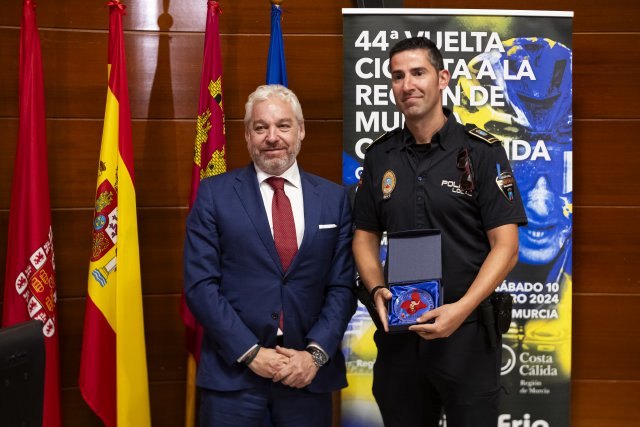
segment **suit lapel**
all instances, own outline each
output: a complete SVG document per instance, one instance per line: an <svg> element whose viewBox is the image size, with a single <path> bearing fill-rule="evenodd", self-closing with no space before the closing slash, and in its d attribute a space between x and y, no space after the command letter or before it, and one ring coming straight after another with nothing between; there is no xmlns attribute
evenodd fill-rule
<svg viewBox="0 0 640 427"><path fill-rule="evenodd" d="M249 218L253 224L260 239L264 245L274 262L282 273L282 267L280 259L275 247L275 245L267 217L254 166L251 162L236 179L234 188Z"/></svg>

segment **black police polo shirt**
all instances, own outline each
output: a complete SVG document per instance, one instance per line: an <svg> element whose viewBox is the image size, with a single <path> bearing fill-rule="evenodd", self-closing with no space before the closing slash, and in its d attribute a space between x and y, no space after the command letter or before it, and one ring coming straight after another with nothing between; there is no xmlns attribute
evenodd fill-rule
<svg viewBox="0 0 640 427"><path fill-rule="evenodd" d="M445 110L448 120L432 140L431 149L422 153L409 129L398 130L377 142L366 153L363 172L355 198L354 219L356 228L376 232L391 232L422 229L439 229L442 235L443 283L445 303L454 302L463 296L475 278L490 249L486 231L510 223L525 225L527 220L518 189L514 181L512 201L502 191L496 179L501 173L512 173L505 151L500 143L490 144L468 134L449 111ZM458 167L458 158L467 150L474 187L473 191L465 190L461 183L466 177L466 169Z"/></svg>

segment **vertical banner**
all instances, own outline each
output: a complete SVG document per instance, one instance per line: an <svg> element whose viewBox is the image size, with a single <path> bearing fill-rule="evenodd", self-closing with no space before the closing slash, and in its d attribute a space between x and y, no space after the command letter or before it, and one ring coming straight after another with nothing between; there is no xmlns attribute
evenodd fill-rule
<svg viewBox="0 0 640 427"><path fill-rule="evenodd" d="M389 82L388 49L401 39L418 36L428 37L439 46L452 79L443 94L443 102L461 123L473 123L500 138L511 162L521 192L529 223L519 229L519 263L496 290L511 293L514 299L513 317L510 329L503 337L501 383L505 387L497 426L528 425L541 427L570 425L572 251L572 12L420 9L343 9L344 76L343 181L353 195L361 173L366 147L379 136L404 124L403 116L396 110ZM353 318L344 340L350 387L343 392L342 413L344 427L383 426L371 391L372 371L376 350L372 337L375 327L361 305Z"/></svg>

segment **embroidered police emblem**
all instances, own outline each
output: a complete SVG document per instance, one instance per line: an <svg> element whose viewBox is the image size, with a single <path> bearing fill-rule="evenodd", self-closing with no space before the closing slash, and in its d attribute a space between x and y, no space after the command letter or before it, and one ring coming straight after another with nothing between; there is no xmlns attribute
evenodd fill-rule
<svg viewBox="0 0 640 427"><path fill-rule="evenodd" d="M385 172L382 181L382 187L383 199L389 199L396 185L396 177L393 171L389 170Z"/></svg>
<svg viewBox="0 0 640 427"><path fill-rule="evenodd" d="M514 180L513 176L511 172L506 171L500 173L496 178L496 183L498 187L502 193L509 202L512 202L514 198Z"/></svg>

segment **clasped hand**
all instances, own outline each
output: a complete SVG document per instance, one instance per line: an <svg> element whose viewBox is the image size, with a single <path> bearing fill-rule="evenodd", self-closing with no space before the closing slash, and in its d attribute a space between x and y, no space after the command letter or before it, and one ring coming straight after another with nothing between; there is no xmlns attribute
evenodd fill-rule
<svg viewBox="0 0 640 427"><path fill-rule="evenodd" d="M306 351L300 351L278 346L274 349L266 348L261 347L254 360L249 364L249 368L256 374L262 377L271 379L275 382L280 382L285 385L295 388L302 388L311 383L317 373L319 368L314 363L311 354Z"/></svg>

